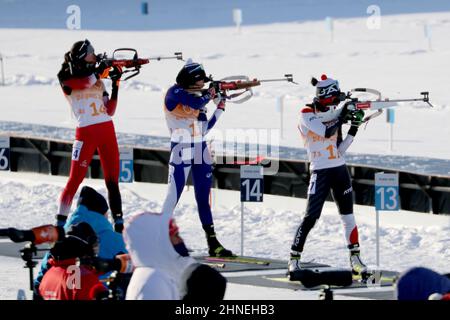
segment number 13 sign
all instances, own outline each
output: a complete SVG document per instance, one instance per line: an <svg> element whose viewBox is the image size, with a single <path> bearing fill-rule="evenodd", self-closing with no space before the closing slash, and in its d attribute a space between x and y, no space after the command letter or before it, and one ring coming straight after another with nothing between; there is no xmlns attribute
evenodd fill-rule
<svg viewBox="0 0 450 320"><path fill-rule="evenodd" d="M398 174L375 173L375 204L376 210L385 211L398 211L400 207L399 202L399 189Z"/></svg>

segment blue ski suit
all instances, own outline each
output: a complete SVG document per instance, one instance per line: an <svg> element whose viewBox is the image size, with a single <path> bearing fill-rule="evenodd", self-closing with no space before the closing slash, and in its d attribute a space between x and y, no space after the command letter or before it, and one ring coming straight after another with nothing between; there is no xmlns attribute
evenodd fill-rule
<svg viewBox="0 0 450 320"><path fill-rule="evenodd" d="M204 137L215 124L224 111L218 107L209 120L206 115L206 104L212 99L209 93L198 95L189 92L178 85L174 85L166 92L164 109L166 120L171 136L171 152L169 164L168 191L163 205L162 212L172 215L181 195L187 180L190 171L192 170L192 177L199 214L202 225L213 225L213 220L209 202L209 198L212 180L212 160Z"/></svg>

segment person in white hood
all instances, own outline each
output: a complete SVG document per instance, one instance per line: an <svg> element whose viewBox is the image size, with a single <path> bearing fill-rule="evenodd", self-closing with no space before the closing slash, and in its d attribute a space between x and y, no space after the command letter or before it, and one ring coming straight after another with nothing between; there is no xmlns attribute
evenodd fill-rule
<svg viewBox="0 0 450 320"><path fill-rule="evenodd" d="M178 300L182 299L197 300L206 298L210 300L222 300L224 295L226 286L226 279L215 270L207 266L198 263L191 257L187 256L187 250L178 250L185 247L183 241L178 234L178 229L169 215L146 212L135 215L125 226L124 239L133 264L135 268L127 290L126 300Z"/></svg>

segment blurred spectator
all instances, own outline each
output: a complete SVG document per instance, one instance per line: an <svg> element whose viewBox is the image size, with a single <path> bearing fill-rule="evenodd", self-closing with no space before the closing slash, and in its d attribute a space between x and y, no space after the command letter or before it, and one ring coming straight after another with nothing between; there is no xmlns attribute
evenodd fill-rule
<svg viewBox="0 0 450 320"><path fill-rule="evenodd" d="M113 259L118 255L127 253L122 235L114 231L113 226L108 220L107 215L109 208L106 200L102 195L92 188L88 186L84 186L81 190L76 209L70 216L64 227L66 231L73 225L81 222L85 222L89 224L95 232L99 240L99 248L98 257L104 259ZM34 298L39 299L38 295L40 282L47 271L50 267L48 261L51 256L48 252L44 257L41 264L41 268L34 282L35 292ZM122 274L116 282L124 282L120 285L125 293L130 277ZM111 273L107 273L100 276L100 279L107 279Z"/></svg>
<svg viewBox="0 0 450 320"><path fill-rule="evenodd" d="M431 298L436 299L440 298L444 300L450 300L450 282L449 275L442 275L426 268L420 267L416 267L411 269L410 269L401 275L396 286L396 295L398 300L427 300Z"/></svg>
<svg viewBox="0 0 450 320"><path fill-rule="evenodd" d="M83 222L78 224L73 225L67 233L64 239L55 243L54 247L50 251L52 257L49 260L50 268L45 274L39 287L40 296L45 300L91 300L95 299L100 295L104 294L108 291L101 283L96 272L93 267L79 262L81 259L95 257L98 250L98 239L93 229L86 223Z"/></svg>
<svg viewBox="0 0 450 320"><path fill-rule="evenodd" d="M146 212L134 216L125 226L124 237L132 262L135 267L126 295L126 300L179 300L185 298L191 301L197 301L201 300L214 301L223 299L226 287L226 279L216 270L208 266L197 263L195 259L189 257L183 241L179 235L175 222L170 220L170 216Z"/></svg>

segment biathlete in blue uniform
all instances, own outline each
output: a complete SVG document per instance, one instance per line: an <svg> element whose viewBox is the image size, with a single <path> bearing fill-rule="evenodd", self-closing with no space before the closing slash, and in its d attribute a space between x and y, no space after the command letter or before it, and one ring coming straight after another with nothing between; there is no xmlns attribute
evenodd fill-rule
<svg viewBox="0 0 450 320"><path fill-rule="evenodd" d="M171 152L169 164L168 192L162 208L162 213L172 215L182 193L190 171L192 170L192 177L199 214L203 229L206 235L210 256L233 256L232 252L224 248L217 239L214 227L212 214L209 202L209 198L212 181L212 160L204 137L214 125L225 110L225 99L213 88L202 90L206 82L210 81L205 72L202 65L193 62L189 59L176 78L176 84L169 88L165 97L164 111L171 138ZM217 107L210 120L206 115L206 106L212 99Z"/></svg>

